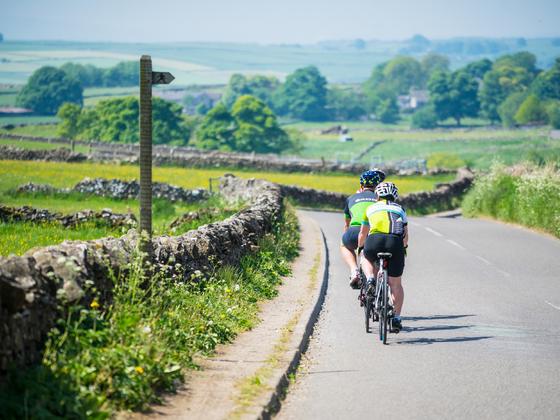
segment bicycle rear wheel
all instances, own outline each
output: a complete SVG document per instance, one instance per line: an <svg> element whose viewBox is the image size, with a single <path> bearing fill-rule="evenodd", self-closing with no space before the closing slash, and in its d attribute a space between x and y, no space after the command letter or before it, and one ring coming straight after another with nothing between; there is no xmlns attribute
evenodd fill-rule
<svg viewBox="0 0 560 420"><path fill-rule="evenodd" d="M370 333L369 325L370 327L371 309L371 300L367 295L364 299L364 305L365 325L366 333Z"/></svg>
<svg viewBox="0 0 560 420"><path fill-rule="evenodd" d="M387 342L388 320L388 297L387 274L384 270L383 275L382 287L380 291L381 293L381 303L379 317L379 331L380 339L385 345Z"/></svg>

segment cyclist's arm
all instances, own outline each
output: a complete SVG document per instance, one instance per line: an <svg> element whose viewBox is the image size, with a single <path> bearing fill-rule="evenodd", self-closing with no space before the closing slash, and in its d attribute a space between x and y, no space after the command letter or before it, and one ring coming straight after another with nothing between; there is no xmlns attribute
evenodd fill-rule
<svg viewBox="0 0 560 420"><path fill-rule="evenodd" d="M348 199L346 199L344 210L345 219L344 224L345 222L344 229L344 233L349 228L351 220L351 215L349 207Z"/></svg>
<svg viewBox="0 0 560 420"><path fill-rule="evenodd" d="M362 222L362 223L358 238L358 246L359 248L363 248L367 237L369 232L369 223L365 222Z"/></svg>
<svg viewBox="0 0 560 420"><path fill-rule="evenodd" d="M351 219L346 216L345 215L344 226L344 232L346 232L350 225Z"/></svg>
<svg viewBox="0 0 560 420"><path fill-rule="evenodd" d="M404 226L404 230L403 243L404 247L407 247L408 245L408 238L409 240L408 231L408 226Z"/></svg>

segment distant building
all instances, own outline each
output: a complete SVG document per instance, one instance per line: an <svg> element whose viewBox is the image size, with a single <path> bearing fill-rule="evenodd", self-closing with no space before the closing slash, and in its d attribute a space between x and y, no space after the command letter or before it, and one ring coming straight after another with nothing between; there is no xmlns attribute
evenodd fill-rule
<svg viewBox="0 0 560 420"><path fill-rule="evenodd" d="M18 116L31 114L34 112L30 109L14 107L0 107L0 115L7 115Z"/></svg>
<svg viewBox="0 0 560 420"><path fill-rule="evenodd" d="M426 90L417 90L411 89L408 95L399 95L397 98L397 103L401 111L410 111L415 110L419 108L428 103L429 99L429 92Z"/></svg>

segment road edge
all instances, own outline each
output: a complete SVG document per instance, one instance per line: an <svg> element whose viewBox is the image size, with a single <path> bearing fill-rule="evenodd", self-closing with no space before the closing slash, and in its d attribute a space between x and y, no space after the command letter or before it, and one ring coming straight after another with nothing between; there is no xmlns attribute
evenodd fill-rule
<svg viewBox="0 0 560 420"><path fill-rule="evenodd" d="M260 420L267 420L280 411L282 403L290 384L290 375L295 373L300 363L302 356L306 351L323 306L328 288L329 270L330 263L329 252L325 235L322 229L319 227L322 239L324 258L323 277L317 288L318 294L314 306L302 318L299 324L305 323L303 334L285 369L283 369L275 381L276 385L272 391L267 403L263 406L261 411L257 418Z"/></svg>

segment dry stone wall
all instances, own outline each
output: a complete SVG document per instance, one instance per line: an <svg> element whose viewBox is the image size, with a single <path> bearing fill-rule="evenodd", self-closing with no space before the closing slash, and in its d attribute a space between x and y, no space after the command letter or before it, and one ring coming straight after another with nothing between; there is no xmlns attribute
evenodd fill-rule
<svg viewBox="0 0 560 420"><path fill-rule="evenodd" d="M139 196L140 186L139 182L135 180L129 181L124 181L117 179L91 178L85 178L70 189L58 189L46 184L40 184L30 183L22 185L16 189L18 193L43 193L50 194L55 193L66 194L72 192L108 197L116 199L134 199ZM165 183L154 182L152 186L152 193L154 198L162 198L174 202L178 201L190 203L208 199L210 196L210 191L203 189L193 189L191 190Z"/></svg>
<svg viewBox="0 0 560 420"><path fill-rule="evenodd" d="M89 291L94 286L100 293L99 299L103 302L111 301L112 282L110 273L123 274L136 253L138 238L133 230L121 238L107 238L91 241L77 241L65 242L60 245L34 249L21 256L0 257L0 376L11 365L22 366L35 363L40 360L47 334L62 313L58 309L60 304L82 303L87 305L93 297ZM207 272L213 267L225 264L236 264L245 253L255 250L259 239L270 230L282 211L282 190L276 185L261 180L244 180L231 177L221 179L221 191L229 200L246 200L250 203L247 208L221 222L209 224L179 236L162 236L153 239L153 259L156 269L164 270L170 275L181 275L185 281L192 281L194 274Z"/></svg>
<svg viewBox="0 0 560 420"><path fill-rule="evenodd" d="M454 200L466 192L471 185L474 177L473 173L467 169L462 169L458 171L456 180L450 183L440 183L434 191L422 192L414 193L403 196L398 200L405 208L414 210L429 207L427 206L442 207L451 206ZM282 185L281 187L284 195L293 199L298 205L314 207L327 207L341 209L344 207L347 196L345 194L299 187L290 185Z"/></svg>

